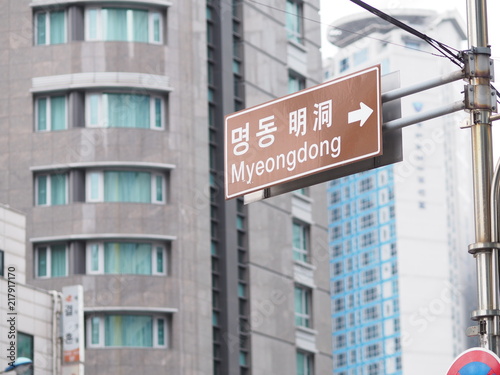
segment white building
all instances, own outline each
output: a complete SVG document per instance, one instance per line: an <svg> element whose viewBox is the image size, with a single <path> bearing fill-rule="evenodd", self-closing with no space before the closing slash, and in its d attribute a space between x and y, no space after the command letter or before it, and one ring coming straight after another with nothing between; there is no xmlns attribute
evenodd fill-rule
<svg viewBox="0 0 500 375"><path fill-rule="evenodd" d="M407 127L403 131L403 162L333 181L329 188L331 270L334 370L334 374L392 374L445 373L456 355L467 347L466 328L473 324L468 317L477 302L470 296L476 291L472 275L475 260L467 252L467 247L473 241L472 183L469 130L459 128L466 115L460 112ZM328 38L340 51L329 63L326 76L331 78L381 63L383 74L400 70L401 88L458 70L448 59L436 56L436 52L425 42L369 13L365 12L344 18L331 25ZM465 36L463 24L456 13L437 14L431 10L391 10L393 17L450 46L460 49ZM402 100L403 117L463 99L463 83L459 82L416 94Z"/></svg>
<svg viewBox="0 0 500 375"><path fill-rule="evenodd" d="M26 245L25 240L25 215L0 205L0 354L0 371L4 370L19 357L25 357L33 360L36 375L48 375L61 374L61 359L59 322L61 311L61 301L58 293L37 288L25 284L26 275L25 252Z"/></svg>

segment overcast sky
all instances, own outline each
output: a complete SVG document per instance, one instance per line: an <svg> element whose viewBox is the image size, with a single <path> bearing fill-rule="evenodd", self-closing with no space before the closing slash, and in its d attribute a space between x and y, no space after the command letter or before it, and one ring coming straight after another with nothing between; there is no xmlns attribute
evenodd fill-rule
<svg viewBox="0 0 500 375"><path fill-rule="evenodd" d="M416 8L432 9L438 11L457 10L463 18L464 25L467 24L466 16L467 0L362 0L370 5L391 14L391 9ZM367 11L348 0L320 0L321 4L322 48L323 56L325 58L335 53L336 48L329 43L326 38L327 26L334 21L345 16L353 14ZM489 33L489 43L492 49L492 57L495 61L496 88L500 90L500 0L487 0L488 27ZM500 120L493 123L494 155L496 165L496 160L500 155ZM466 42L463 48L467 48ZM459 48L461 46L451 46ZM429 78L435 78L430 75Z"/></svg>

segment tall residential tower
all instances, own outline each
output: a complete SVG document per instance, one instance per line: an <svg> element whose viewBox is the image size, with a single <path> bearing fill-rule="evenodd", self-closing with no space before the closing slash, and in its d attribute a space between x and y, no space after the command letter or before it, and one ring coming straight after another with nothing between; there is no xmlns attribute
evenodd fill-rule
<svg viewBox="0 0 500 375"><path fill-rule="evenodd" d="M325 186L318 186L244 207L241 199L223 200L223 116L321 81L319 0L284 0L265 5L259 2L232 0L183 1L153 0L87 1L73 0L8 0L0 17L3 30L0 37L0 201L26 214L27 251L26 282L40 288L59 290L66 285L83 285L84 297L85 355L85 373L134 374L298 374L329 373L332 365L330 332ZM34 337L34 360L36 369L39 341L35 333L23 330ZM0 356L0 369L6 361Z"/></svg>

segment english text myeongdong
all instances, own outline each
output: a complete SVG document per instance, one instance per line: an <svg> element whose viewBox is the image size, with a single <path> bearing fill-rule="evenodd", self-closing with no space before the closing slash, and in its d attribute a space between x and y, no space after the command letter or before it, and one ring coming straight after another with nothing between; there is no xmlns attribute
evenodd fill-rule
<svg viewBox="0 0 500 375"><path fill-rule="evenodd" d="M249 185L252 181L254 175L261 176L265 173L271 173L280 170L285 169L290 172L294 172L300 163L330 155L329 156L336 159L341 153L341 137L337 136L329 140L322 140L319 144L313 143L309 145L307 141L304 142L302 147L288 151L286 154L282 153L263 160L256 161L249 163L242 161L238 164L231 164L231 183L246 181Z"/></svg>

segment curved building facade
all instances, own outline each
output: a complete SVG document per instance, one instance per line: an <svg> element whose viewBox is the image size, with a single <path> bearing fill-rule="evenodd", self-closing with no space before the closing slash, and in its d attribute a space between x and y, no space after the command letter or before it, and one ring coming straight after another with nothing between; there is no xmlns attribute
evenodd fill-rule
<svg viewBox="0 0 500 375"><path fill-rule="evenodd" d="M85 373L156 374L163 370L173 374L247 374L263 372L313 374L331 370L330 322L328 316L328 267L318 254L327 253L324 187L312 187L305 195L298 192L247 207L239 200L223 201L223 115L320 82L319 23L305 24L307 17L319 18L319 1L285 1L276 9L239 1L135 1L24 0L8 2L8 11L4 12L0 67L1 73L0 146L0 201L27 214L26 280L29 285L59 291L66 285L83 285L84 297ZM293 258L297 233L303 234L303 259ZM295 359L283 367L277 359L284 355Z"/></svg>

